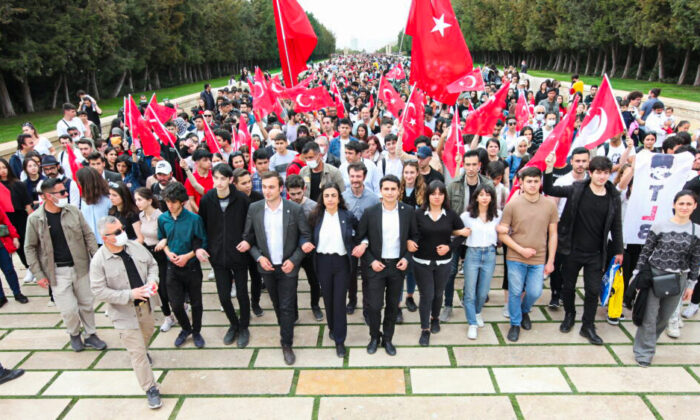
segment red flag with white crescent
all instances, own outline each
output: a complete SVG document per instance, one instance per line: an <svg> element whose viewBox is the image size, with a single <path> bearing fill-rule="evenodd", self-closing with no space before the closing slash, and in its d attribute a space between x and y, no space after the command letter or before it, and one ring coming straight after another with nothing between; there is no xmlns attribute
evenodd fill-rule
<svg viewBox="0 0 700 420"><path fill-rule="evenodd" d="M483 91L485 88L485 84L480 68L476 68L469 72L464 75L447 86L447 91L451 93L460 93L466 91Z"/></svg>
<svg viewBox="0 0 700 420"><path fill-rule="evenodd" d="M420 90L414 87L414 91L409 100L405 108L404 114L402 116L402 125L404 133L402 140L402 144L404 152L411 152L415 151L414 140L419 136L424 135L425 124L424 121L424 114L425 110L423 105L424 97L424 93Z"/></svg>
<svg viewBox="0 0 700 420"><path fill-rule="evenodd" d="M382 100L387 108L394 116L398 117L400 111L405 107L405 104L398 93L388 81L387 78L382 78L379 85L378 99Z"/></svg>
<svg viewBox="0 0 700 420"><path fill-rule="evenodd" d="M618 104L613 94L611 85L607 76L604 74L604 78L588 111L577 133L577 136L572 146L572 150L577 147L585 147L590 150L595 148L609 139L619 134L624 131L625 127Z"/></svg>

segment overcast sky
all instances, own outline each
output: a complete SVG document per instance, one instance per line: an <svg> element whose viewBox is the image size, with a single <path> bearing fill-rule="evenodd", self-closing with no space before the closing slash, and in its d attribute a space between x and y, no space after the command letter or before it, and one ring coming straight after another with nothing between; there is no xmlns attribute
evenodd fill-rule
<svg viewBox="0 0 700 420"><path fill-rule="evenodd" d="M304 10L313 13L315 17L335 34L337 48L351 47L352 38L356 38L358 49L364 49L371 52L395 40L399 32L405 25L410 6L411 0L298 0Z"/></svg>

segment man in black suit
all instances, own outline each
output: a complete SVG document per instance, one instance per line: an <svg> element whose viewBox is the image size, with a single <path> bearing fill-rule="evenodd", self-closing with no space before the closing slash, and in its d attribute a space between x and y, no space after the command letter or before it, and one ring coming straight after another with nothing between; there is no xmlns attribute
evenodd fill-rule
<svg viewBox="0 0 700 420"><path fill-rule="evenodd" d="M98 152L93 152L88 155L86 159L88 162L89 166L96 170L106 181L111 182L122 182L121 176L117 173L105 169L105 164L104 157Z"/></svg>
<svg viewBox="0 0 700 420"><path fill-rule="evenodd" d="M251 204L246 219L243 241L236 247L239 252L249 251L258 266L274 306L281 332L281 342L285 363L291 365L296 361L292 349L295 308L299 267L306 253L311 252L314 247L310 240L310 230L304 213L300 205L281 198L283 183L281 176L274 172L264 172L262 176L263 194L266 199Z"/></svg>
<svg viewBox="0 0 700 420"><path fill-rule="evenodd" d="M381 203L368 208L362 215L356 238L361 238L364 245L363 262L368 268L368 289L363 292L368 294L369 310L369 323L371 339L367 347L368 353L373 355L376 351L381 337L383 346L389 355L396 355L396 350L391 341L393 336L399 301L406 268L412 255L407 246L410 240L416 243L418 234L414 208L398 201L400 182L393 174L382 177L380 183ZM386 302L383 325L383 337L380 331L381 311L384 302L386 290Z"/></svg>

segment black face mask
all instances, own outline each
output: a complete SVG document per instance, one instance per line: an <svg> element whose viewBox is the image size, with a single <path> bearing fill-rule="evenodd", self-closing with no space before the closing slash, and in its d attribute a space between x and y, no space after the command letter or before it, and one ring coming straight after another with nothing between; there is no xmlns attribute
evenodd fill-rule
<svg viewBox="0 0 700 420"><path fill-rule="evenodd" d="M189 149L187 146L184 146L180 148L180 153L183 159L190 156Z"/></svg>

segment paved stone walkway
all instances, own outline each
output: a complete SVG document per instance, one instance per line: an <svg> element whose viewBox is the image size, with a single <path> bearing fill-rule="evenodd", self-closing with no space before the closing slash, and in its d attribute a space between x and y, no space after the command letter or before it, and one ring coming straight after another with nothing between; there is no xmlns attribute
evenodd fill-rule
<svg viewBox="0 0 700 420"><path fill-rule="evenodd" d="M463 308L455 308L452 320L431 338L431 347L417 346L420 332L418 313L404 310L405 323L396 328L397 357L388 357L382 349L370 357L365 350L369 335L359 310L349 318L348 354L344 360L337 359L324 322L316 322L309 308L308 282L299 280L300 321L295 330L296 366L285 367L279 347L279 335L269 297L263 292L264 317L252 319L250 346L246 350L222 345L227 322L219 307L214 281L204 281L204 327L202 333L208 344L204 350L194 349L191 341L181 349L174 349L177 327L166 333L157 332L151 344L154 367L165 400L161 410L149 411L126 356L101 304L97 305L99 334L110 346L107 351L72 353L56 307L47 307L47 292L35 285L23 287L31 302L25 306L12 301L0 310L0 360L6 367L21 367L27 371L23 377L0 387L0 419L113 419L134 418L161 419L359 419L506 419L521 418L604 419L697 418L700 398L700 321L686 320L681 339L673 340L663 335L652 368L644 369L635 365L631 347L635 326L628 320L616 328L605 323L602 309L599 315L598 331L607 344L594 348L578 335L578 326L568 335L557 331L564 312L546 309L550 294L547 289L532 312L533 330L523 332L517 345L505 341L508 324L501 314L505 294L500 290L503 269L499 264L484 314L485 325L476 341L468 340ZM577 304L582 305L580 289Z"/></svg>

